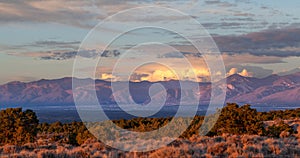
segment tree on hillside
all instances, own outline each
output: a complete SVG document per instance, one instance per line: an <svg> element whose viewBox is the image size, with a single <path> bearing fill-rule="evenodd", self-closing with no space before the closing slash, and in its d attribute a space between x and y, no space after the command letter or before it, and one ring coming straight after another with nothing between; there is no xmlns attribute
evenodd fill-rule
<svg viewBox="0 0 300 158"><path fill-rule="evenodd" d="M16 144L20 145L25 143L32 142L35 140L37 133L37 127L39 122L35 113L31 110L22 111L22 108L8 108L8 109L0 111L0 143L3 144Z"/></svg>

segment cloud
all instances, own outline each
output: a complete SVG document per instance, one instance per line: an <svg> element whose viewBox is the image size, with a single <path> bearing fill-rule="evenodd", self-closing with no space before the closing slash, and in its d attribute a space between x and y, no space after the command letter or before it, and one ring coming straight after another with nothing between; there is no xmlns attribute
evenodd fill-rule
<svg viewBox="0 0 300 158"><path fill-rule="evenodd" d="M228 20L220 19L220 21L205 23L202 24L206 29L211 30L221 29L224 30L232 30L235 32L242 31L249 32L249 30L257 29L262 30L260 29L265 29L266 24L258 22L255 20L249 20L252 18L233 18ZM241 19L243 20L238 20L236 19Z"/></svg>
<svg viewBox="0 0 300 158"><path fill-rule="evenodd" d="M202 56L201 55L200 53L186 52L169 52L158 56L158 58L179 58L190 57L194 57L198 58Z"/></svg>
<svg viewBox="0 0 300 158"><path fill-rule="evenodd" d="M221 7L233 7L238 5L235 3L230 3L225 1L215 0L206 0L205 3L207 5L217 5Z"/></svg>
<svg viewBox="0 0 300 158"><path fill-rule="evenodd" d="M115 81L119 80L117 79L119 78L115 76L110 73L102 73L100 77L101 80Z"/></svg>
<svg viewBox="0 0 300 158"><path fill-rule="evenodd" d="M56 23L78 27L88 29L90 29L96 25L97 23L111 15L123 10L140 6L155 4L156 3L148 1L128 0L122 1L112 0L90 1L81 1L77 0L73 1L63 0L49 0L45 1L35 0L29 0L27 1L4 1L0 2L0 23L4 24L11 23ZM119 19L119 21L135 21L139 20L143 22L144 18L138 14L131 14L129 18L123 19ZM177 20L183 17L182 16L178 17L174 16L165 15L165 17L162 16L151 19L152 21L156 21L170 19ZM168 3L166 2L160 4L165 5Z"/></svg>
<svg viewBox="0 0 300 158"><path fill-rule="evenodd" d="M79 56L87 58L93 58L99 55L99 54L100 53L95 50L83 50L79 53L76 51L57 52L53 52L51 51L45 54L42 51L41 54L40 59L45 60L64 60L71 59L78 55Z"/></svg>
<svg viewBox="0 0 300 158"><path fill-rule="evenodd" d="M300 67L298 68L296 68L294 69L281 72L278 73L278 75L283 76L291 74L300 72Z"/></svg>
<svg viewBox="0 0 300 158"><path fill-rule="evenodd" d="M288 27L281 29L270 29L246 34L238 35L226 35L220 36L216 35L212 36L219 49L222 54L232 55L243 54L248 54L261 57L265 56L272 57L289 57L293 56L300 57L300 28L294 28ZM194 46L189 45L184 42L180 44L174 45L178 50L184 49L188 52L196 53L196 50L192 48ZM278 58L273 58L274 60L278 60Z"/></svg>
<svg viewBox="0 0 300 158"><path fill-rule="evenodd" d="M141 66L137 67L131 75L130 80L136 82L147 80L152 82L170 80L186 80L202 82L209 82L211 74L203 58L190 58L188 59L192 67L188 64L181 58L159 58L157 63L148 63ZM271 75L274 71L262 67L250 65L244 65L252 62L255 63L257 59L259 64L264 62L269 63L270 57L263 57L255 56L247 54L248 55L240 55L232 56L228 55L224 60L225 66L227 71L227 75L238 74L245 76L252 77L262 78ZM98 66L96 76L100 76L104 73L110 75L118 58L107 58L101 62L102 64L100 68ZM128 63L122 67L118 68L114 75L121 80L128 80L128 78L123 75L132 71L132 66L129 64L134 64L137 59L128 59ZM215 72L219 77L223 76L219 72ZM93 71L93 68L89 68L89 71ZM86 72L88 70L82 70ZM274 57L279 59L279 57ZM228 63L228 58L230 60ZM102 78L107 78L103 76Z"/></svg>
<svg viewBox="0 0 300 158"><path fill-rule="evenodd" d="M30 43L26 44L14 45L0 45L0 46L4 52L11 52L13 51L24 52L24 50L28 50L32 49L39 50L43 50L48 49L53 50L57 49L64 50L69 50L67 51L73 50L77 50L81 42L79 41L63 41L45 40L40 40L42 41L37 41ZM12 54L14 54L13 52Z"/></svg>
<svg viewBox="0 0 300 158"><path fill-rule="evenodd" d="M256 20L252 17L229 17L231 18L226 17L221 19L223 21L231 21L246 22L252 22ZM243 23L240 23L240 24L244 24ZM245 24L246 24L248 23L244 23Z"/></svg>
<svg viewBox="0 0 300 158"><path fill-rule="evenodd" d="M87 58L93 58L101 56L102 57L108 57L106 58L112 57L116 57L120 55L121 53L117 50L110 50L98 51L94 49L90 49L92 50L80 50L80 52L76 51L63 50L53 51L47 51L33 52L15 53L7 53L10 55L19 56L32 57L43 60L66 60L74 58L77 56Z"/></svg>
<svg viewBox="0 0 300 158"><path fill-rule="evenodd" d="M278 56L269 56L263 55L251 54L247 52L233 52L229 53L225 52L221 52L224 62L228 65L239 64L248 63L263 64L267 64L282 63L284 62L282 57ZM172 52L161 54L157 58L173 60L171 59L180 59L184 57L188 58L191 62L193 62L197 64L199 64L199 60L203 59L201 53L200 53L196 50L194 46L190 45L181 45L177 44L179 45L170 45L177 50L182 53Z"/></svg>
<svg viewBox="0 0 300 158"><path fill-rule="evenodd" d="M247 13L239 11L236 11L234 14L234 16L238 16L247 17L252 17L256 15L252 13Z"/></svg>
<svg viewBox="0 0 300 158"><path fill-rule="evenodd" d="M172 80L176 80L180 79L180 76L176 76L178 75L177 73L179 72L175 72L176 70L169 69L169 68L163 65L155 63L148 63L150 64L146 64L139 67L132 73L130 79L133 81L148 81L152 82L163 81Z"/></svg>
<svg viewBox="0 0 300 158"><path fill-rule="evenodd" d="M283 59L282 57L274 56L260 56L247 53L239 53L241 54L235 53L230 54L224 53L222 55L223 59L227 66L228 65L244 64L248 63L255 64L271 64L280 63L284 63Z"/></svg>
<svg viewBox="0 0 300 158"><path fill-rule="evenodd" d="M24 46L28 46L41 47L58 48L78 48L78 45L82 42L78 41L56 41L50 40L52 41L46 40L44 41L37 41L31 44L27 45Z"/></svg>
<svg viewBox="0 0 300 158"><path fill-rule="evenodd" d="M297 15L287 16L287 14L270 7L260 6L255 2L235 1L233 2L217 0L207 0L203 2L199 0L193 1L188 1L178 0L170 2L165 0L157 2L153 1L126 0L124 1L111 0L91 1L81 1L77 0L73 1L63 0L49 0L45 1L35 0L30 0L26 1L4 1L0 2L0 24L15 23L56 23L89 29L102 20L109 16L122 10L137 7L148 5L157 5L165 7L174 8L188 13L193 17L198 18L203 20L202 23L205 21L215 19L214 22L205 24L206 26L210 26L211 29L220 29L221 27L225 29L236 29L237 26L240 29L247 27L248 28L252 27L266 28L265 22L267 17L270 24L283 22L278 22L278 19L283 19L287 21L287 24L291 24L295 21L299 21ZM156 21L168 19L174 21L183 18L169 15L162 16L151 19L151 21ZM143 20L144 18L139 15L131 15L132 17L121 19L126 21L131 20ZM236 19L228 19L225 21L218 21L218 19L228 17L239 17L240 21ZM268 17L276 17L281 17L274 20ZM254 23L244 23L245 20L249 22L251 21Z"/></svg>
<svg viewBox="0 0 300 158"><path fill-rule="evenodd" d="M265 56L272 57L289 57L293 56L300 57L300 31L299 24L298 28L292 27L288 27L280 29L269 29L257 32L250 33L239 35L222 35L224 36L217 35L213 35L212 37L217 45L219 49L222 54L232 55L243 54L248 54L261 57ZM171 43L170 44L178 50L182 52L189 52L188 54L197 52L197 50L191 45L185 41L182 41L175 45ZM166 57L172 57L173 54L166 54ZM273 58L274 60L278 60L278 58Z"/></svg>
<svg viewBox="0 0 300 158"><path fill-rule="evenodd" d="M245 77L253 77L253 72L248 72L248 70L247 69L243 69L240 73L237 68L231 68L227 74L227 76L234 75L234 74L238 74Z"/></svg>
<svg viewBox="0 0 300 158"><path fill-rule="evenodd" d="M149 77L149 74L135 73L133 73L130 77L130 81L137 82L143 81L144 80Z"/></svg>
<svg viewBox="0 0 300 158"><path fill-rule="evenodd" d="M177 68L171 67L169 68L165 66L160 64L153 63L151 64L147 64L140 67L135 70L133 74L131 74L130 80L135 82L142 81L146 81L155 82L159 81L178 80L187 80L201 82L206 82L210 80L210 74L209 70L205 67L195 67L191 68L185 67L175 67Z"/></svg>
<svg viewBox="0 0 300 158"><path fill-rule="evenodd" d="M101 57L118 57L121 53L117 50L104 50L101 55Z"/></svg>
<svg viewBox="0 0 300 158"><path fill-rule="evenodd" d="M262 56L276 56L280 57L295 56L300 56L300 28L292 28L290 29L277 29L273 30L273 29L260 32L256 32L238 36L219 36L213 37L218 46L220 51L231 54L239 54L248 53L253 55Z"/></svg>
<svg viewBox="0 0 300 158"><path fill-rule="evenodd" d="M227 76L229 76L235 74L239 74L243 76L250 77L263 78L268 76L272 74L273 72L273 70L271 70L256 66L251 66L245 65L247 66L239 65L228 65L230 66L226 66L227 72Z"/></svg>
<svg viewBox="0 0 300 158"><path fill-rule="evenodd" d="M248 70L244 69L239 73L238 72L239 75L247 77L253 77L253 72L248 72Z"/></svg>
<svg viewBox="0 0 300 158"><path fill-rule="evenodd" d="M32 0L30 1L5 1L0 2L0 23L33 22L41 23L42 22L52 22L64 24L72 25L80 27L86 27L90 28L91 26L88 21L96 21L98 17L102 17L100 13L95 13L92 8L88 8L91 4L87 2L81 1L63 1L65 0L60 1L56 0L46 1L38 1Z"/></svg>
<svg viewBox="0 0 300 158"><path fill-rule="evenodd" d="M229 76L235 74L239 73L238 72L238 69L236 68L231 68L227 74Z"/></svg>
<svg viewBox="0 0 300 158"><path fill-rule="evenodd" d="M155 70L152 74L146 77L143 77L142 80L155 81L159 81L174 80L178 80L178 78L176 74L171 70Z"/></svg>
<svg viewBox="0 0 300 158"><path fill-rule="evenodd" d="M210 79L210 74L209 70L205 68L201 68L197 69L198 68L188 69L182 69L179 71L168 70L163 68L149 72L141 72L141 70L137 73L132 74L131 79L131 81L136 81L134 82L142 81L146 81L155 82L160 81L179 80L186 80L200 82L208 82Z"/></svg>

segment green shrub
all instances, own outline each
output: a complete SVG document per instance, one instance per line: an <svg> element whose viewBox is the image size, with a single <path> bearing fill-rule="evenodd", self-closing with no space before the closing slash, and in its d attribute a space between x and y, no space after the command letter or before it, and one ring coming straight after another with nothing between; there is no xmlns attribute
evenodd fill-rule
<svg viewBox="0 0 300 158"><path fill-rule="evenodd" d="M282 121L278 124L275 124L271 126L270 125L264 133L264 135L270 137L274 137L279 138L281 133L285 131L286 132L292 133L294 132L292 127Z"/></svg>
<svg viewBox="0 0 300 158"><path fill-rule="evenodd" d="M256 110L257 109L251 109L249 104L240 107L235 103L229 103L219 112L221 112L214 126L208 134L209 135L211 136L216 135L222 135L223 133L236 134L256 134L261 135L264 131L263 123L260 119Z"/></svg>
<svg viewBox="0 0 300 158"><path fill-rule="evenodd" d="M33 142L36 138L37 132L37 127L39 122L35 113L31 110L22 111L22 108L9 108L0 112L0 143L3 144L15 144L19 145L24 144L29 142Z"/></svg>

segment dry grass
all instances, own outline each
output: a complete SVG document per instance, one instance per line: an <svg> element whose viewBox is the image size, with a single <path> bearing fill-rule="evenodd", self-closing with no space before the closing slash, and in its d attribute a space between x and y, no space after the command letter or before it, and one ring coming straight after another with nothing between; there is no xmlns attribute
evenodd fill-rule
<svg viewBox="0 0 300 158"><path fill-rule="evenodd" d="M252 135L245 135L241 136L235 135L227 136L209 137L194 136L188 140L179 140L180 144L176 143L167 146L158 150L146 153L134 153L124 152L112 149L95 140L90 140L78 147L74 147L69 145L56 143L50 143L47 145L39 145L36 143L29 144L25 146L20 147L8 145L0 147L1 157L116 157L133 157L138 155L138 157L142 156L147 157L204 157L202 156L211 157L268 157L280 156L285 157L300 157L300 152L299 137L293 136L286 138L278 138L278 139L263 137Z"/></svg>
<svg viewBox="0 0 300 158"><path fill-rule="evenodd" d="M285 136L280 137L282 138L271 138L254 135L234 135L224 134L221 136L212 137L200 136L194 136L189 139L181 139L174 142L163 148L153 151L145 153L124 152L108 147L94 139L90 139L80 146L77 147L66 144L51 141L46 136L42 136L34 143L29 143L22 146L5 145L0 147L0 157L60 157L64 158L69 157L133 157L206 157L300 157L300 120L295 120L293 121L289 120L288 123L294 126L298 133Z"/></svg>

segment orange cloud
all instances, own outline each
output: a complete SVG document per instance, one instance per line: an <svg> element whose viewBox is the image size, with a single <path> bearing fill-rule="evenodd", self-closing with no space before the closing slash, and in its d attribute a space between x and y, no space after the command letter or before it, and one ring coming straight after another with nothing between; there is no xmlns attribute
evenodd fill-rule
<svg viewBox="0 0 300 158"><path fill-rule="evenodd" d="M239 73L239 75L247 77L252 77L253 75L253 73L251 72L249 72L245 69L243 69L242 72Z"/></svg>
<svg viewBox="0 0 300 158"><path fill-rule="evenodd" d="M238 73L238 69L236 68L231 68L227 74L227 76L234 75L232 74L237 74Z"/></svg>
<svg viewBox="0 0 300 158"><path fill-rule="evenodd" d="M240 72L238 72L238 68L231 68L227 74L227 76L233 75L234 74L238 74L245 77L253 77L253 73L248 71L247 69L244 69Z"/></svg>
<svg viewBox="0 0 300 158"><path fill-rule="evenodd" d="M105 80L113 81L117 81L118 79L119 78L111 74L107 73L103 73L103 75L102 73L100 79Z"/></svg>
<svg viewBox="0 0 300 158"><path fill-rule="evenodd" d="M167 67L159 64L149 64L138 68L131 77L131 80L136 82L141 81L148 81L155 82L159 81L176 80L188 80L200 82L203 81L208 81L209 79L210 73L208 69L206 68L194 68L190 69L186 67L177 67L173 69Z"/></svg>
<svg viewBox="0 0 300 158"><path fill-rule="evenodd" d="M176 74L171 70L155 70L153 73L148 76L144 77L141 78L142 82L144 80L153 81L151 82L159 81L174 80L178 80L178 78Z"/></svg>

